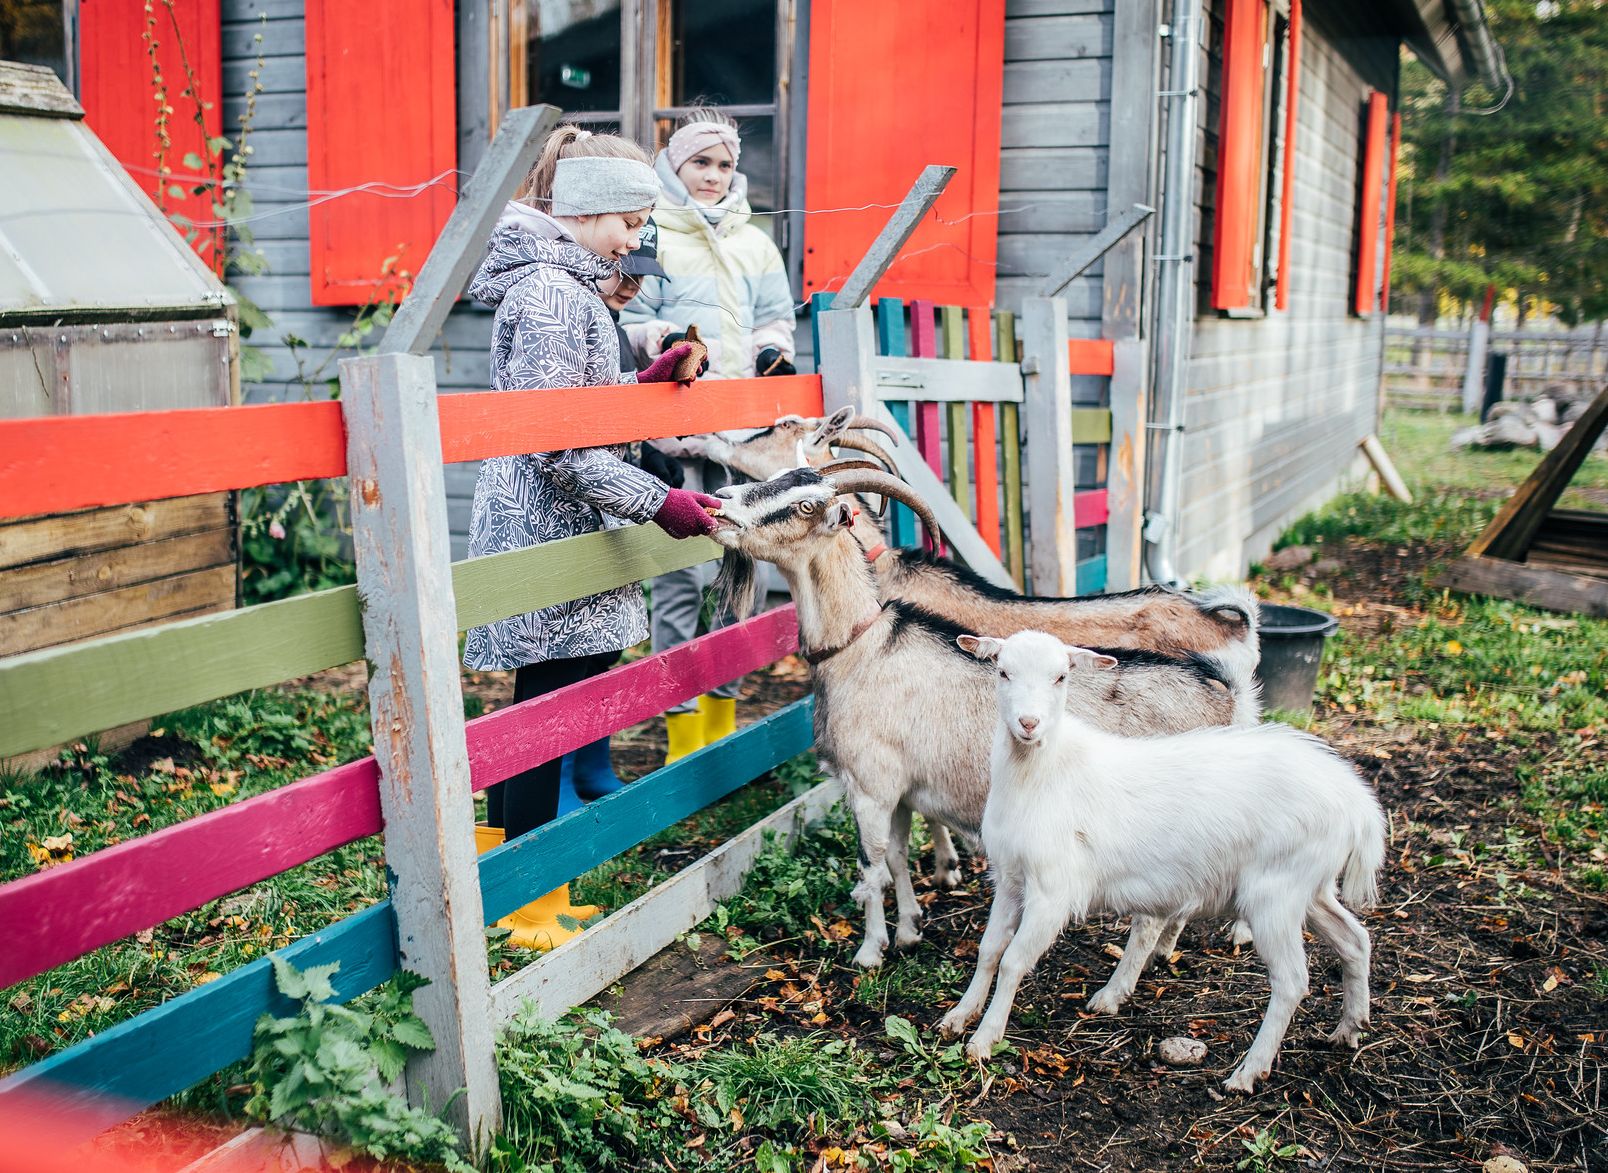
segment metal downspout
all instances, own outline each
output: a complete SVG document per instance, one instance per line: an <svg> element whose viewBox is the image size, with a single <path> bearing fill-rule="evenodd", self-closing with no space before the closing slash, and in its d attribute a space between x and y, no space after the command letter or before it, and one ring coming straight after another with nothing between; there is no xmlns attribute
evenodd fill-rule
<svg viewBox="0 0 1608 1173"><path fill-rule="evenodd" d="M1167 99L1167 124L1157 266L1157 308L1154 362L1155 399L1151 441L1160 441L1159 469L1149 482L1152 492L1143 530L1148 574L1152 581L1168 585L1182 585L1174 564L1178 542L1182 465L1184 404L1194 319L1195 183L1200 14L1201 0L1174 0L1169 36L1171 49L1167 88L1158 95Z"/></svg>

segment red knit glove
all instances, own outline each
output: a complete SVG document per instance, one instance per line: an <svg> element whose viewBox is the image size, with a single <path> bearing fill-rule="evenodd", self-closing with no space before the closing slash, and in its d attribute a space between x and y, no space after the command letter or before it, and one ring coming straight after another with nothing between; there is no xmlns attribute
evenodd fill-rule
<svg viewBox="0 0 1608 1173"><path fill-rule="evenodd" d="M652 520L672 537L680 539L713 533L715 526L714 520L705 510L705 506L718 508L723 503L716 498L702 493L671 488L659 510Z"/></svg>
<svg viewBox="0 0 1608 1173"><path fill-rule="evenodd" d="M664 382L673 381L673 371L678 361L691 351L691 344L683 342L671 347L663 352L649 367L638 373L638 383Z"/></svg>

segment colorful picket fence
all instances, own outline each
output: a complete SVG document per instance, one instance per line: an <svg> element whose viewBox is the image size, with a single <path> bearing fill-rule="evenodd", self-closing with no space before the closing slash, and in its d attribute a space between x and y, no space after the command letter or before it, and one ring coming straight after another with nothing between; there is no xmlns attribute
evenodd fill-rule
<svg viewBox="0 0 1608 1173"><path fill-rule="evenodd" d="M1033 440L1024 433L1021 406L1025 398L1018 316L988 307L937 306L931 301L882 298L874 303L877 364L875 371L876 393L1016 583L1023 590L1031 585L1026 556L1030 519L1023 503L1028 467L1024 462L1024 441L1030 453ZM1073 499L1077 545L1076 594L1098 593L1106 588L1105 530L1109 514L1106 483L1112 427L1109 406L1086 404L1072 408L1071 435L1077 483ZM1109 341L1074 339L1067 343L1069 377L1110 377L1114 366L1114 348ZM916 523L909 509L896 505L889 512L889 541L896 546L916 545ZM816 314L832 309L835 295L826 292L811 299ZM970 364L1000 363L998 374Z"/></svg>
<svg viewBox="0 0 1608 1173"><path fill-rule="evenodd" d="M384 763L369 757L0 886L0 989L368 836L386 830ZM383 603L370 576L362 606L352 586L0 660L0 756L15 754L363 658L383 664L364 625ZM354 426L346 402L0 421L0 517L17 517L353 473L354 500L381 492L386 476L358 475L357 466L395 455L382 430ZM696 811L810 746L811 701L803 700L477 860L481 918L486 924ZM820 378L798 376L707 384L696 397L665 385L457 394L436 398L441 462L771 423L779 414L821 414ZM49 1089L83 1101L82 1126L104 1128L248 1055L257 1017L289 1010L274 989L270 961L263 957L1 1080L0 1096ZM792 653L798 636L789 606L566 689L468 722L460 734L467 746L466 796ZM452 632L709 560L719 549L705 538L676 542L651 526L604 532L452 565ZM278 954L300 967L340 961L334 984L346 1000L390 978L405 955L390 899L290 945ZM397 740L397 727L381 728L376 708L376 747ZM398 685L377 665L370 693ZM387 866L399 867L387 833Z"/></svg>

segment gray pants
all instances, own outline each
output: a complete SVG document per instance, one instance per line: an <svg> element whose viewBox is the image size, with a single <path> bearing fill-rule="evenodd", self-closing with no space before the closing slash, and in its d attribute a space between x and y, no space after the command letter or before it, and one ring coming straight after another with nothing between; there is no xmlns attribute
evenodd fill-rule
<svg viewBox="0 0 1608 1173"><path fill-rule="evenodd" d="M704 594L718 571L718 563L711 562L658 576L651 581L651 648L656 653L690 641L700 633ZM683 488L689 491L711 493L729 483L729 472L713 461L682 460L685 477ZM741 681L739 677L710 691L716 696L734 698L739 695ZM730 612L722 609L714 614L706 629L712 631L730 625L734 620ZM696 711L696 700L689 700L668 710L671 714Z"/></svg>

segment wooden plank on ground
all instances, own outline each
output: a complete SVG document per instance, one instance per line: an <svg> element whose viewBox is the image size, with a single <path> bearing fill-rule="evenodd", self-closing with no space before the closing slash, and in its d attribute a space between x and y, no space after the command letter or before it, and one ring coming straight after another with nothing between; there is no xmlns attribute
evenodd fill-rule
<svg viewBox="0 0 1608 1173"><path fill-rule="evenodd" d="M1549 610L1608 618L1608 581L1539 566L1533 566L1487 557L1464 556L1448 566L1435 581L1435 585L1446 589L1510 599Z"/></svg>
<svg viewBox="0 0 1608 1173"><path fill-rule="evenodd" d="M0 522L0 571L40 561L217 529L231 525L228 494L216 493L131 504Z"/></svg>
<svg viewBox="0 0 1608 1173"><path fill-rule="evenodd" d="M716 905L736 895L769 837L786 844L798 838L809 824L820 819L842 796L842 783L835 781L823 782L739 834L708 855L548 955L493 987L492 1020L505 1023L527 999L534 1002L544 1016L555 1016L591 998L625 974L631 972L713 913Z"/></svg>

